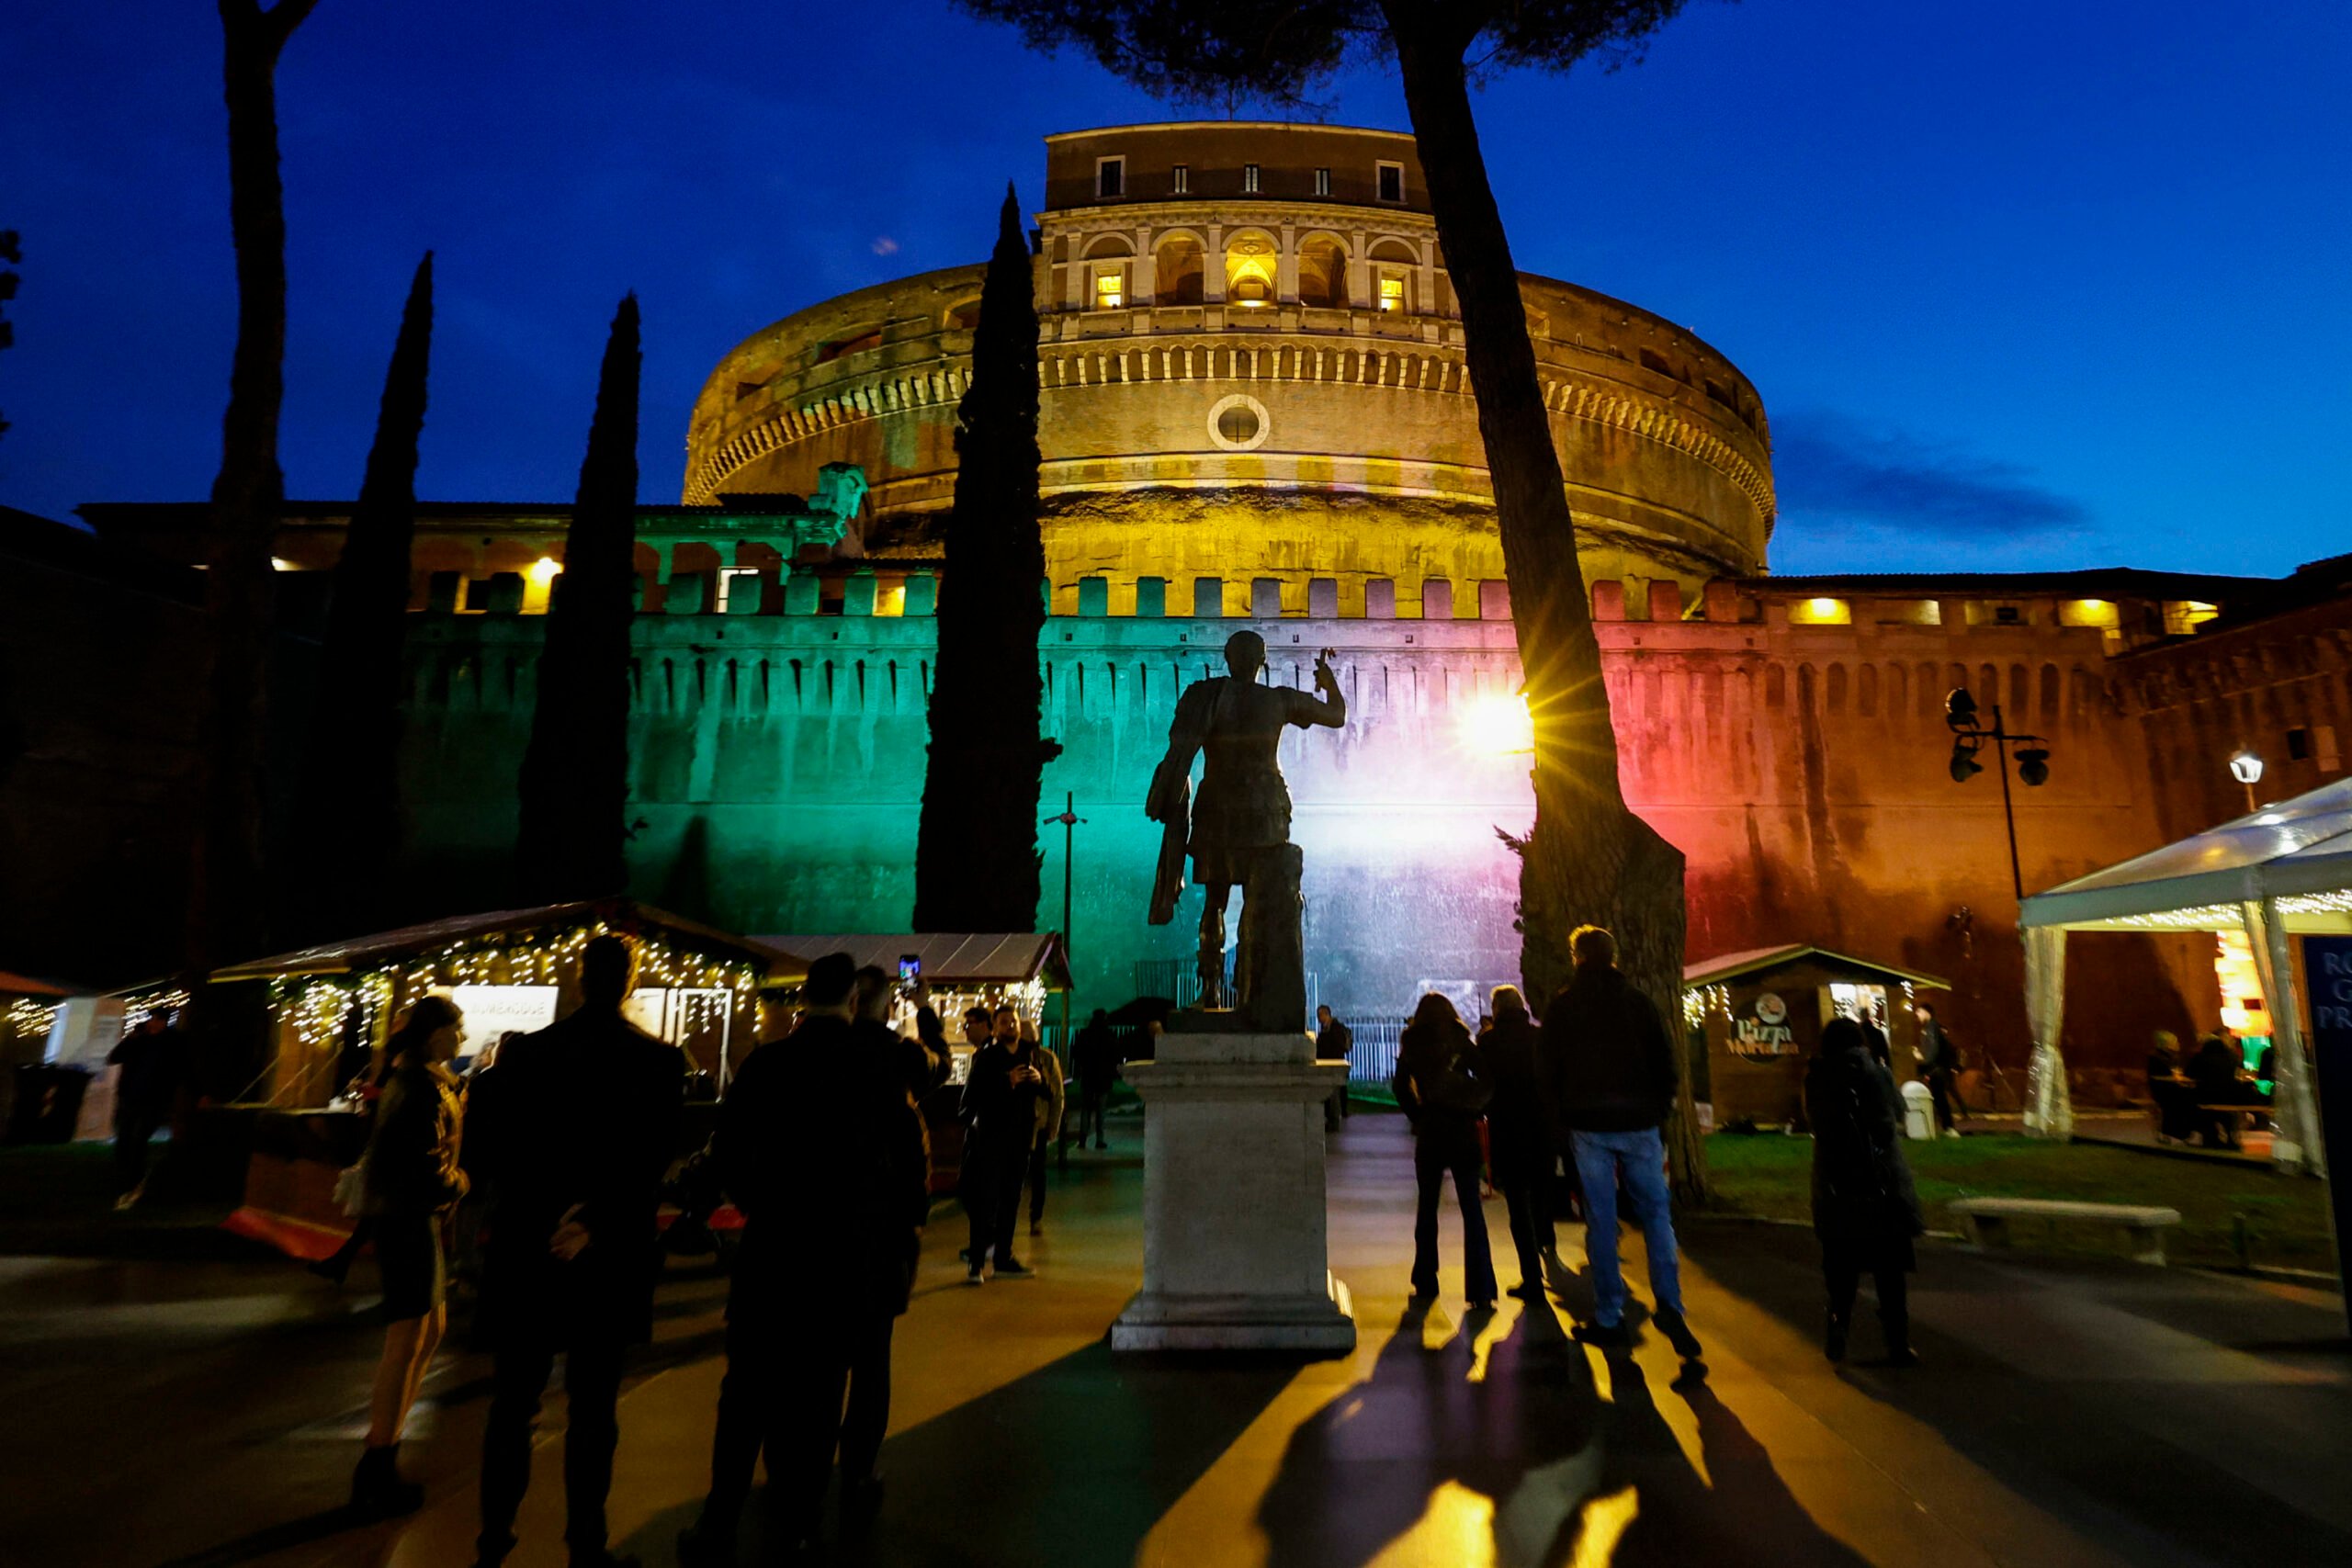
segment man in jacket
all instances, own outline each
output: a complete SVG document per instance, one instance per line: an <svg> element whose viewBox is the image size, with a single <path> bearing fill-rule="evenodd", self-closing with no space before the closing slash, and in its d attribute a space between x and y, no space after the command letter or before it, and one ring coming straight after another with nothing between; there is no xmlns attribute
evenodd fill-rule
<svg viewBox="0 0 2352 1568"><path fill-rule="evenodd" d="M181 1085L187 1054L185 1034L160 1011L150 1011L110 1052L107 1064L119 1068L115 1085L113 1152L119 1188L116 1209L128 1210L141 1198L146 1183L150 1143L155 1133L172 1119L173 1105Z"/></svg>
<svg viewBox="0 0 2352 1568"><path fill-rule="evenodd" d="M876 1464L888 1421L894 1320L906 1311L928 1206L928 1147L922 1122L898 1069L898 1037L873 1017L853 1018L854 963L839 953L813 963L803 990L808 1016L797 1032L750 1055L723 1100L714 1149L729 1193L747 1219L727 1309L727 1363L714 1437L712 1488L698 1521L678 1542L683 1564L733 1564L737 1527L763 1446L794 1548L806 1551L815 1542L837 1446L843 1477L842 1513L853 1524L869 1521L882 1496ZM812 1331L807 1305L812 1284L825 1288L829 1324Z"/></svg>
<svg viewBox="0 0 2352 1568"><path fill-rule="evenodd" d="M1543 1030L1530 1015L1524 998L1516 986L1496 987L1490 1001L1493 1026L1479 1044L1496 1090L1487 1111L1491 1166L1494 1180L1504 1194L1521 1280L1509 1293L1527 1300L1542 1296L1542 1254L1554 1248L1550 1174L1555 1161L1552 1120L1545 1109L1548 1095L1540 1072Z"/></svg>
<svg viewBox="0 0 2352 1568"><path fill-rule="evenodd" d="M1036 1125L1036 1104L1043 1089L1043 1075L1022 1054L1017 1010L1006 1005L994 1014L992 1037L973 1055L958 1115L966 1129L962 1166L964 1199L970 1223L967 1282L978 1286L994 1275L1020 1278L1031 1271L1012 1255L1012 1237L1020 1210L1021 1192Z"/></svg>
<svg viewBox="0 0 2352 1568"><path fill-rule="evenodd" d="M1656 1006L1616 968L1616 942L1609 931L1586 925L1572 933L1573 979L1554 998L1544 1021L1543 1077L1579 1175L1587 1209L1587 1249L1595 1285L1595 1322L1577 1328L1577 1338L1609 1348L1631 1343L1623 1317L1627 1297L1618 1250L1617 1200L1620 1185L1643 1235L1655 1304L1654 1320L1682 1358L1695 1360L1702 1349L1684 1319L1660 1127L1676 1104L1679 1080L1671 1042Z"/></svg>
<svg viewBox="0 0 2352 1568"><path fill-rule="evenodd" d="M1106 1149L1104 1115L1107 1100L1119 1071L1117 1040L1104 1010L1096 1008L1089 1023L1080 1029L1074 1043L1072 1066L1079 1086L1080 1105L1076 1141L1083 1147L1091 1127L1094 1148Z"/></svg>
<svg viewBox="0 0 2352 1568"><path fill-rule="evenodd" d="M1939 1135L1956 1135L1955 1111L1963 1115L1967 1110L1960 1101L1956 1077L1961 1066L1960 1052L1946 1029L1939 1022L1933 1004L1920 1000L1914 1008L1919 1025L1919 1046L1914 1053L1922 1078L1929 1091Z"/></svg>
<svg viewBox="0 0 2352 1568"><path fill-rule="evenodd" d="M1320 1061L1351 1060L1353 1035L1349 1026L1338 1019L1329 1006L1324 1003L1317 1008L1317 1025L1316 1056ZM1325 1100L1324 1120L1327 1135L1337 1132L1341 1119L1351 1114L1345 1081Z"/></svg>
<svg viewBox="0 0 2352 1568"><path fill-rule="evenodd" d="M529 1482L533 1426L557 1356L564 1356L569 1417L565 1447L566 1539L573 1568L609 1564L605 1509L618 1434L616 1409L626 1347L650 1339L652 1293L660 1264L656 1219L662 1179L681 1143L684 1072L681 1053L628 1024L620 1010L634 984L635 951L624 938L606 934L586 942L579 962L580 1006L566 1019L507 1044L469 1091L465 1161L488 1198L490 1237L484 1255L482 1324L493 1350L492 1394L484 1431L480 1564L500 1564L516 1544L513 1527Z"/></svg>
<svg viewBox="0 0 2352 1568"><path fill-rule="evenodd" d="M1066 1111L1065 1077L1061 1062L1028 1032L1023 1032L1020 1057L1039 1074L1041 1092L1035 1104L1034 1138L1027 1168L1029 1194L1029 1235L1041 1235L1046 1201L1046 1180L1048 1152L1058 1143Z"/></svg>

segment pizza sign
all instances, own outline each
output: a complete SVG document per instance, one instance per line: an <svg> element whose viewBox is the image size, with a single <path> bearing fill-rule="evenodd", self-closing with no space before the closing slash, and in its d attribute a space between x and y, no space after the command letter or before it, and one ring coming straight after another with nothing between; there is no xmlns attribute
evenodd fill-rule
<svg viewBox="0 0 2352 1568"><path fill-rule="evenodd" d="M1773 991L1759 992L1747 1010L1734 1019L1730 1048L1736 1055L1756 1059L1768 1059L1797 1054L1798 1049L1785 1000Z"/></svg>

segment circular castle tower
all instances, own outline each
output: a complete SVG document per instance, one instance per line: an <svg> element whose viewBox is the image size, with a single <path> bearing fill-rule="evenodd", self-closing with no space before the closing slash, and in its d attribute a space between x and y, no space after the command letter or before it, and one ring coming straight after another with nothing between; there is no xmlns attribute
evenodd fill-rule
<svg viewBox="0 0 2352 1568"><path fill-rule="evenodd" d="M1170 614L1250 614L1306 612L1309 579L1336 580L1340 615L1365 615L1367 588L1397 600L1369 612L1416 615L1423 581L1495 581L1505 575L1455 302L1409 134L1348 128L1218 121L1119 127L1052 135L1034 262L1039 306L1045 549L1057 614L1077 613L1081 579L1107 580L1108 615L1136 615L1139 580ZM1524 274L1521 288L1588 578L1677 582L1689 604L1705 579L1759 572L1775 512L1764 409L1747 378L1694 334L1650 312L1568 283ZM872 483L867 513L843 549L902 559L934 555L955 486L955 408L966 387L984 265L972 264L873 287L804 310L754 334L721 361L692 414L684 501L815 490L824 463L857 463Z"/></svg>

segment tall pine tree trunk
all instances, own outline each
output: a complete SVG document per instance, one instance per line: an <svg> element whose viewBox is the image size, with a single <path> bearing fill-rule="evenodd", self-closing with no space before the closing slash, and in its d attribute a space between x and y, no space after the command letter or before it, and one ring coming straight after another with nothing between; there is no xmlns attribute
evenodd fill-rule
<svg viewBox="0 0 2352 1568"><path fill-rule="evenodd" d="M432 319L432 255L428 252L415 272L390 364L366 473L334 571L293 842L339 846L334 875L315 875L315 866L295 874L288 889L305 942L356 934L395 924L391 888L404 836L397 768L404 716L403 649L411 594L419 443L426 408Z"/></svg>
<svg viewBox="0 0 2352 1568"><path fill-rule="evenodd" d="M240 309L220 467L211 492L206 554L206 665L199 728L197 818L192 850L185 972L195 980L223 961L256 954L266 935L262 799L266 753L266 694L273 607L272 549L284 492L277 455L286 312L285 228L275 106L274 69L286 41L317 0L284 0L266 13L255 0L219 0L224 32L224 94L228 114L231 211Z"/></svg>
<svg viewBox="0 0 2352 1568"><path fill-rule="evenodd" d="M958 409L958 468L937 615L938 654L929 706L929 750L917 849L914 929L922 931L1025 931L1035 929L1040 889L1036 844L1043 766L1060 748L1040 735L1043 691L1037 646L1046 618L1042 596L1045 565L1039 522L1038 326L1030 253L1016 196L1009 186L985 282L973 353L971 384Z"/></svg>
<svg viewBox="0 0 2352 1568"><path fill-rule="evenodd" d="M1540 1008L1569 975L1568 933L1580 922L1607 926L1619 939L1622 968L1659 1007L1673 1038L1682 1039L1680 995L1686 917L1682 855L1625 807L1619 780L1616 739L1564 482L1544 400L1517 271L1488 179L1471 107L1464 57L1469 24L1396 6L1389 10L1405 92L1449 276L1462 309L1467 363L1493 488L1517 637L1534 727L1535 824L1521 851L1522 974L1528 995ZM1703 1202L1707 1183L1684 1055L1679 1111L1666 1127L1679 1197Z"/></svg>
<svg viewBox="0 0 2352 1568"><path fill-rule="evenodd" d="M540 661L533 727L519 778L518 876L526 901L541 904L616 896L625 891L629 704L640 353L639 307L632 292L619 305L604 358L595 412Z"/></svg>

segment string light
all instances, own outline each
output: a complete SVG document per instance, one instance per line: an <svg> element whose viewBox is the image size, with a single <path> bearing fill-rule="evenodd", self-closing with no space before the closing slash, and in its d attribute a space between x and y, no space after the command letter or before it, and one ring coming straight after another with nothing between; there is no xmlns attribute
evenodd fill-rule
<svg viewBox="0 0 2352 1568"><path fill-rule="evenodd" d="M18 998L9 1005L5 1015L8 1034L16 1040L46 1039L52 1026L57 1010L55 1006L34 998Z"/></svg>
<svg viewBox="0 0 2352 1568"><path fill-rule="evenodd" d="M737 1010L753 1008L765 965L751 959L722 959L685 951L653 934L621 931L600 919L580 927L522 931L494 931L452 941L435 950L401 956L379 967L345 975L279 976L269 981L269 1006L291 1074L273 1098L281 1101L299 1097L312 1078L335 1059L351 1032L372 1044L381 1032L396 992L412 1001L436 990L455 987L556 987L570 979L587 943L600 935L623 934L638 952L638 989L669 993L663 1029L682 1046L716 1032L725 1043ZM177 1006L186 1006L186 993L175 993Z"/></svg>

